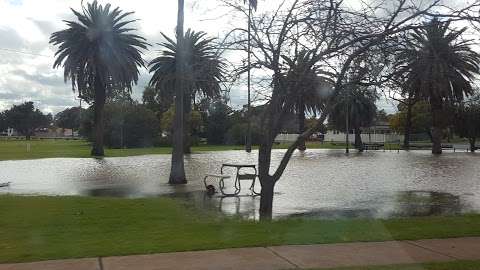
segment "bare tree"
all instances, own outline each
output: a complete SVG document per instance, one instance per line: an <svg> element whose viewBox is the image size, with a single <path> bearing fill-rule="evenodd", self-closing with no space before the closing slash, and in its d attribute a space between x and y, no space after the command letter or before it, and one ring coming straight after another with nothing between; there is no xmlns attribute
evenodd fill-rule
<svg viewBox="0 0 480 270"><path fill-rule="evenodd" d="M339 89L346 86L345 75L350 71L355 60L377 48L382 48L388 40L407 31L422 27L421 22L434 14L452 20L464 19L451 12L447 14L439 14L439 9L446 10L439 0L432 1L428 4L417 5L411 1L403 0L388 1L372 4L361 2L361 7L354 8L347 6L342 0L283 0L274 11L259 14L251 19L251 43L252 67L270 76L270 92L265 111L261 119L261 140L258 160L259 176L261 187L260 217L270 219L272 214L274 187L286 168L293 153L327 118ZM298 88L299 82L285 79L289 68L287 63L298 56L298 51L309 51L311 56L309 65L319 70L319 75L327 76L334 81L331 94L327 87L320 87L319 91L324 97L324 106L318 117L317 126L307 130L299 136L297 140L290 145L277 167L271 170L271 154L274 141L280 130L288 111L289 96ZM244 36L248 32L244 29L234 29L231 36L231 44L235 49L248 50ZM225 3L246 15L249 11L238 3L225 0ZM465 12L476 5L472 4L465 8Z"/></svg>

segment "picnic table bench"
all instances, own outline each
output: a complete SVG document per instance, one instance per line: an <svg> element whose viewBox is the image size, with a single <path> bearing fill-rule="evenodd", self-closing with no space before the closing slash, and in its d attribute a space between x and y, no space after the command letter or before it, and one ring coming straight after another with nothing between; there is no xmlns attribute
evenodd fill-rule
<svg viewBox="0 0 480 270"><path fill-rule="evenodd" d="M248 164L235 164L223 163L220 169L220 174L207 174L204 178L204 184L208 194L213 195L216 191L214 185L208 183L217 180L219 189L223 196L237 196L241 191L241 181L246 180L250 180L251 182L249 189L252 193L252 195L260 195L254 189L257 176L257 172L256 165ZM225 180L233 178L230 175L224 174L224 168L233 168L236 170L235 177L233 184L234 188L234 192L232 193L225 192Z"/></svg>

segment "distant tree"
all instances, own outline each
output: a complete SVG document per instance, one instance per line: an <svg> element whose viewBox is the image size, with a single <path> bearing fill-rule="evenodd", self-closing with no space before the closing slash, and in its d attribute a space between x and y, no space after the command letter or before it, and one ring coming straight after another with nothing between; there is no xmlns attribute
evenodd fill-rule
<svg viewBox="0 0 480 270"><path fill-rule="evenodd" d="M196 98L207 98L211 99L219 97L221 88L220 84L224 79L224 63L220 57L218 49L214 43L215 39L207 38L205 32L196 32L189 29L185 34L184 40L186 48L186 66L189 72L184 77L185 94L184 105L184 116L185 127L190 127L186 124L191 116L192 106ZM148 99L157 101L173 99L174 93L173 91L176 79L176 64L178 60L178 43L164 35L165 40L167 41L161 44L165 49L160 57L153 60L150 64L150 71L154 73L150 82L151 87L156 95ZM189 140L192 130L185 128L184 134L184 153L190 153L190 144Z"/></svg>
<svg viewBox="0 0 480 270"><path fill-rule="evenodd" d="M159 117L161 117L161 114L169 110L173 103L174 96L173 91L158 91L153 87L147 86L144 90L142 97L143 104L149 109L159 113Z"/></svg>
<svg viewBox="0 0 480 270"><path fill-rule="evenodd" d="M410 125L410 132L418 134L423 133L429 134L428 135L431 140L431 128L432 118L430 106L427 102L423 101L419 101L410 107L410 112L408 112L409 109L408 104L404 103L399 104L398 108L399 112L391 116L389 120L389 124L394 131L401 134L405 134L408 126L406 123L408 120L408 114L410 113L411 124Z"/></svg>
<svg viewBox="0 0 480 270"><path fill-rule="evenodd" d="M376 104L377 96L375 92L367 88L361 87L356 87L358 88L343 89L337 97L329 117L329 122L336 129L344 132L348 132L352 129L355 134L355 148L362 152L364 149L363 143L361 138L362 128L371 127L376 116L377 110ZM347 131L346 124L346 111L348 111L349 126Z"/></svg>
<svg viewBox="0 0 480 270"><path fill-rule="evenodd" d="M55 115L54 122L56 126L61 128L64 129L78 130L80 127L80 120L81 114L83 110L79 107L72 107L60 112ZM72 136L73 136L73 132L72 131Z"/></svg>
<svg viewBox="0 0 480 270"><path fill-rule="evenodd" d="M5 116L4 112L0 112L0 132L3 132L7 130L8 128L7 122Z"/></svg>
<svg viewBox="0 0 480 270"><path fill-rule="evenodd" d="M39 110L35 108L33 102L26 102L20 105L15 105L10 109L4 112L5 120L8 126L15 129L19 133L24 136L26 136L26 140L30 140L31 136L34 135L36 129L43 127L48 127L51 120L51 116L45 115Z"/></svg>
<svg viewBox="0 0 480 270"><path fill-rule="evenodd" d="M125 13L118 8L112 9L110 4L100 5L95 0L80 12L71 9L78 21L66 21L68 28L64 30L53 33L50 39L50 43L59 47L56 53L56 59L54 63L54 68L63 67L65 80L72 80L72 89L78 91L80 97L88 102L93 100L94 108L95 138L91 155L96 156L104 156L103 142L104 134L104 106L109 92L116 90L122 91L125 89L130 92L133 84L137 84L139 73L138 66L145 66L142 59L140 49L146 49L148 45L143 37L131 33L134 29L128 26L133 20L123 20L134 12Z"/></svg>
<svg viewBox="0 0 480 270"><path fill-rule="evenodd" d="M149 147L153 146L156 140L159 136L159 122L154 112L150 110L144 105L133 102L129 103L117 102L112 102L105 105L105 126L104 139L105 145L111 148L122 148ZM83 113L80 133L91 141L95 139L94 128L94 109L91 107Z"/></svg>
<svg viewBox="0 0 480 270"><path fill-rule="evenodd" d="M285 59L289 67L287 74L284 75L285 84L291 85L288 89L292 91L286 95L287 110L296 114L298 122L298 133L301 134L306 131L305 121L307 113L315 115L325 107L324 100L320 97L318 89L320 84L324 84L332 86L334 82L330 82L329 80L318 75L319 71L312 60L312 53L305 51L301 51L293 60ZM305 140L299 145L298 149L302 151L306 150Z"/></svg>
<svg viewBox="0 0 480 270"><path fill-rule="evenodd" d="M207 125L206 129L207 139L208 144L224 144L226 140L226 133L230 127L229 120L229 114L231 113L231 109L225 102L221 101L215 101L211 106L209 110L209 114L207 120Z"/></svg>
<svg viewBox="0 0 480 270"><path fill-rule="evenodd" d="M480 137L480 102L476 101L478 102L463 104L457 109L455 117L454 126L456 132L460 137L469 139L470 147L471 152L475 152L476 148L476 139Z"/></svg>
<svg viewBox="0 0 480 270"><path fill-rule="evenodd" d="M441 142L444 128L442 115L445 115L446 108L452 104L463 100L464 96L473 94L471 82L480 71L479 67L480 55L470 48L473 43L461 39L461 35L468 29L464 28L459 31L450 29L450 23L440 21L436 18L413 32L409 46L402 51L397 60L396 66L400 73L408 74L404 89L411 89L417 99L422 99L430 102L432 115L432 154L442 154Z"/></svg>

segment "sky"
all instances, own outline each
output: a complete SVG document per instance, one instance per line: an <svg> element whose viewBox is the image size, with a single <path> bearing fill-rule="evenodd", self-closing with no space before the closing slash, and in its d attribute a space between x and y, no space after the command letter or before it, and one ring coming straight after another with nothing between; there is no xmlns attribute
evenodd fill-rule
<svg viewBox="0 0 480 270"><path fill-rule="evenodd" d="M36 106L46 113L56 113L68 107L78 106L79 102L72 90L70 82L65 83L61 69L53 70L53 65L55 48L48 43L50 35L54 32L65 28L64 20L74 20L70 7L81 11L81 0L0 0L0 111L7 109L13 105L28 101L34 101ZM157 43L162 41L160 31L172 37L175 30L177 10L177 0L152 1L148 0L109 0L113 6L118 6L125 11L136 11L131 18L140 19L135 25L139 34L147 38L148 42L153 45L144 56L145 61L152 60L161 48ZM186 16L185 28L192 28L197 31L204 31L214 37L222 37L232 26L232 21L239 18L232 18L227 9L221 6L218 0L186 0ZM247 95L245 85L237 85L231 90L230 99L232 107L239 108L246 103ZM143 90L150 78L146 69L142 69L138 85L134 87L132 95L136 100L141 100ZM396 111L396 106L382 98L378 103L378 107L390 113ZM272 0L272 3L280 0Z"/></svg>
<svg viewBox="0 0 480 270"><path fill-rule="evenodd" d="M74 20L70 7L81 11L81 0L0 0L0 111L26 101L34 101L36 106L46 113L56 113L68 107L78 106L79 102L72 90L70 82L65 83L62 69L53 70L55 48L48 43L50 35L54 32L65 28L64 20ZM118 6L125 11L135 11L131 19L140 19L135 25L139 34L145 37L152 46L144 55L145 60L152 60L161 48L157 43L162 41L160 31L172 37L175 30L177 10L177 0L152 1L142 0L133 1L129 0L110 0L111 6ZM191 1L187 0L185 28L193 28L197 31L206 31L210 36L219 37L227 30L225 26L225 11L217 7L218 3L214 0ZM138 84L133 90L132 96L137 100L141 100L143 90L150 78L146 69L142 69ZM231 93L233 105L238 106L246 101L246 93L241 87L236 89Z"/></svg>

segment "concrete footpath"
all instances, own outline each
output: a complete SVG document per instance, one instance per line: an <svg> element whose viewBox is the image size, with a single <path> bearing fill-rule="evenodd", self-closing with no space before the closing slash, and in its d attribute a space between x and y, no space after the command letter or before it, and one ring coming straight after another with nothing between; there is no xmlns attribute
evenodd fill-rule
<svg viewBox="0 0 480 270"><path fill-rule="evenodd" d="M458 260L480 260L480 237L468 237L466 238L436 239L429 239L413 241L399 241L309 245L296 245L269 247L242 248L218 250L141 255L50 261L16 264L0 264L0 270L114 270L188 270L192 269L209 270L229 269L234 270L277 270L292 269L333 268L338 267L401 264L432 262L444 262Z"/></svg>

